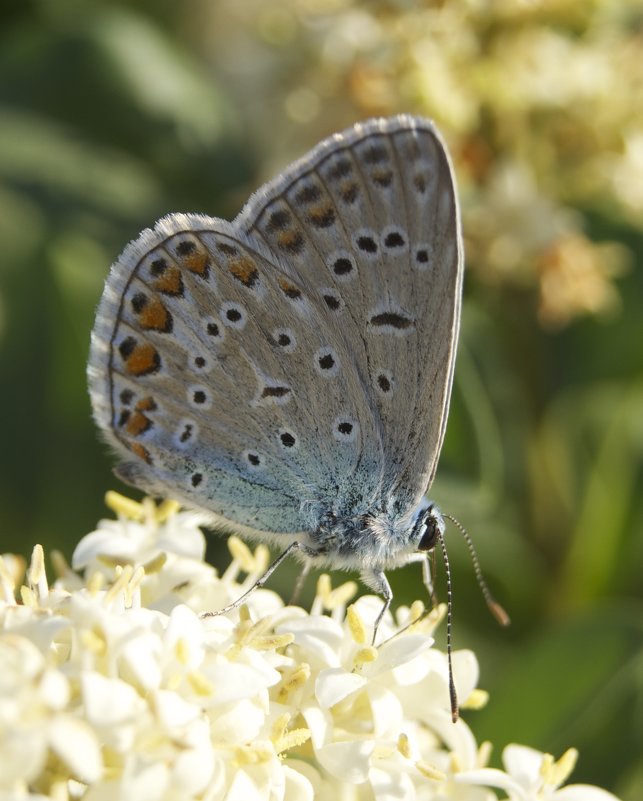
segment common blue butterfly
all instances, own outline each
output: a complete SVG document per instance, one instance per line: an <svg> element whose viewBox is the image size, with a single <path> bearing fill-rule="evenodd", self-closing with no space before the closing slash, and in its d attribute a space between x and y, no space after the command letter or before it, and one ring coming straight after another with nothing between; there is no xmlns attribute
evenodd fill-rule
<svg viewBox="0 0 643 801"><path fill-rule="evenodd" d="M97 314L88 369L94 416L107 439L123 459L116 472L127 483L208 511L224 529L277 544L285 553L298 552L304 561L359 570L365 583L385 598L375 629L393 597L384 571L427 556L445 529L440 511L424 497L433 480L446 426L460 316L463 263L458 205L449 154L431 121L402 114L388 119L373 119L330 137L254 194L234 222L193 214L170 214L130 243L111 269Z"/></svg>

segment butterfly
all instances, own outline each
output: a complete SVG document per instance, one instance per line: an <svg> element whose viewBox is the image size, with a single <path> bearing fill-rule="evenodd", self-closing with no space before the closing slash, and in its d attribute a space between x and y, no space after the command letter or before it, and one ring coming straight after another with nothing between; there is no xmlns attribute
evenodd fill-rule
<svg viewBox="0 0 643 801"><path fill-rule="evenodd" d="M219 527L278 545L283 551L271 569L289 554L297 553L306 563L353 569L385 600L374 631L393 599L385 571L426 557L445 530L440 510L424 497L432 483L445 432L459 327L463 273L463 249L454 175L447 149L432 122L414 115L369 120L328 138L253 194L234 222L195 214L170 214L129 244L111 269L97 313L87 373L95 420L121 458L116 475L153 495L170 496L191 507L207 510Z"/></svg>

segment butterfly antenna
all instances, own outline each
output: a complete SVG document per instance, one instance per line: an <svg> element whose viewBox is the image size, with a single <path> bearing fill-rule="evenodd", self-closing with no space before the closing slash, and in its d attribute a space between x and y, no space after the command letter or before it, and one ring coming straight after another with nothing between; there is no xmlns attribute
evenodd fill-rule
<svg viewBox="0 0 643 801"><path fill-rule="evenodd" d="M447 595L447 612L446 625L447 647L447 656L449 680L449 692L451 708L451 716L454 723L459 719L459 711L457 695L453 675L452 652L452 590L450 566L443 534L438 532L439 540L445 568Z"/></svg>
<svg viewBox="0 0 643 801"><path fill-rule="evenodd" d="M473 565L475 576L489 610L500 625L504 627L510 625L510 618L505 610L493 597L485 580L484 579L478 558L472 539L462 524L455 518L448 514L442 515L451 521L458 529L461 533L467 545ZM448 565L445 552L445 563L448 576Z"/></svg>

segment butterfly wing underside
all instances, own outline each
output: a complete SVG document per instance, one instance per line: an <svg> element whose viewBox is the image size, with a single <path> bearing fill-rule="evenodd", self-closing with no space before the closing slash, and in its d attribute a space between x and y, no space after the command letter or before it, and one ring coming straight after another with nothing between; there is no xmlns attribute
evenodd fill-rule
<svg viewBox="0 0 643 801"><path fill-rule="evenodd" d="M459 214L453 171L445 147L430 120L404 115L389 119L370 121L328 139L253 196L235 223L282 257L287 269L337 310L338 325L359 369L364 396L372 410L381 439L382 463L382 495L399 495L401 502L414 506L433 480L446 426L459 326L463 270Z"/></svg>
<svg viewBox="0 0 643 801"><path fill-rule="evenodd" d="M90 388L96 418L108 440L125 459L118 471L124 479L154 494L168 494L191 505L207 509L242 531L287 534L310 529L323 506L339 503L365 509L384 494L418 498L432 479L444 432L458 328L461 266L458 216L451 170L443 147L429 122L409 116L360 125L323 143L255 194L234 223L195 215L170 215L130 244L112 268L98 312L89 364Z"/></svg>

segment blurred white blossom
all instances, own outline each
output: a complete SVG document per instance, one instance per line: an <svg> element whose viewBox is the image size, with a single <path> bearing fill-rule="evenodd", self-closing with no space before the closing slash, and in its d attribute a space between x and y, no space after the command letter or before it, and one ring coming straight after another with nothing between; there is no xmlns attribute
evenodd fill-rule
<svg viewBox="0 0 643 801"><path fill-rule="evenodd" d="M640 231L643 222L643 70L640 3L597 3L590 0L504 0L492 3L452 0L447 3L375 2L365 4L355 0L222 0L206 6L194 36L220 75L224 75L261 149L267 178L322 137L369 116L411 112L432 117L443 130L450 146L461 189L464 234L468 237L467 264L482 281L536 290L540 323L547 327L561 327L577 316L613 310L618 296L614 283L624 264L623 253L587 235L596 216L620 221ZM571 270L567 260L551 259L571 241L578 244L584 258ZM279 131L279 136L265 136L265 131Z"/></svg>
<svg viewBox="0 0 643 801"><path fill-rule="evenodd" d="M41 547L36 546L24 585L19 586L20 562L10 557L0 558L0 798L164 801L168 799L299 801L340 799L490 801L496 797L489 787L500 787L514 799L580 799L573 786L558 790L573 765L568 759L562 771L549 757L515 745L504 752L507 772L486 768L491 745L478 745L467 722L451 723L446 655L433 646L432 632L444 614L441 608L423 616L421 603L387 616L381 625L379 647L370 646L370 633L382 599L366 596L347 606L356 588L351 582L334 589L323 575L310 613L299 607L285 607L275 593L257 589L242 608L229 615L201 617L202 609L216 610L252 585L265 569L269 553L261 546L253 553L236 538L229 542L234 561L221 577L203 561L204 539L197 514L179 511L174 504L135 503L112 493L108 499L119 519L103 521L78 544L73 559L74 572L58 553L52 556L58 578L49 586ZM476 687L479 667L471 651L454 652L454 677L464 709L482 704L486 695ZM592 787L583 798L605 801L614 797Z"/></svg>

